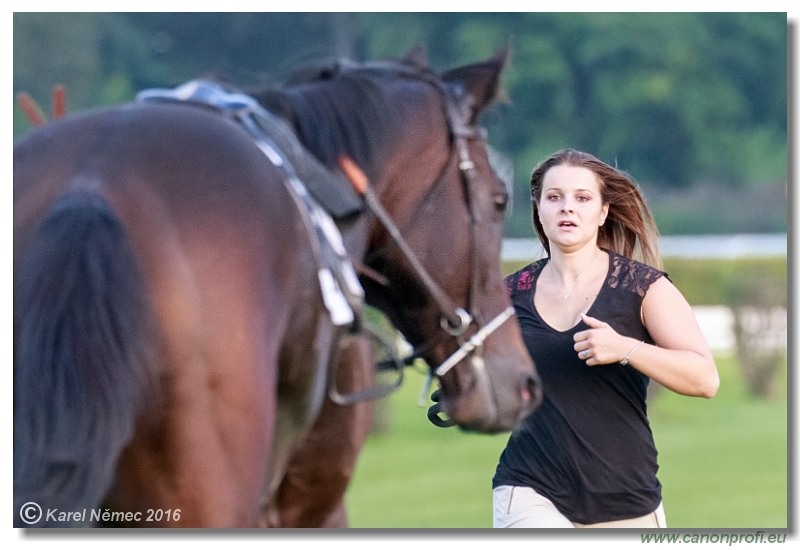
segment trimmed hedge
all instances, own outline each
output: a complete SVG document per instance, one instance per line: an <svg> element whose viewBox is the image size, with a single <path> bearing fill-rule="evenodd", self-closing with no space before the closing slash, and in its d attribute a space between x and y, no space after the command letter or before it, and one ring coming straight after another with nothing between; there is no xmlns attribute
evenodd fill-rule
<svg viewBox="0 0 800 550"><path fill-rule="evenodd" d="M729 305L734 306L747 304L768 306L775 305L788 305L788 266L786 258L747 258L726 260L674 259L666 258L664 262L666 271L675 285L680 289L691 305ZM770 303L763 303L764 293L752 293L748 291L752 288L770 289Z"/></svg>

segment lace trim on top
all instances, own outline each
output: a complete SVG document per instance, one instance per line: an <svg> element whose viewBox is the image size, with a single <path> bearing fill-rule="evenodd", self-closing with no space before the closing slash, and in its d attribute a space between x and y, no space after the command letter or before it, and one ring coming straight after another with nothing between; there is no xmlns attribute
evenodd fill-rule
<svg viewBox="0 0 800 550"><path fill-rule="evenodd" d="M665 273L647 265L620 255L614 252L608 251L610 258L610 266L609 275L606 282L612 288L616 288L635 293L641 297L644 297L651 284L664 275ZM509 295L530 290L532 288L537 275L547 263L548 259L544 258L533 263L506 277L506 284Z"/></svg>
<svg viewBox="0 0 800 550"><path fill-rule="evenodd" d="M520 292L524 292L530 290L533 286L536 276L546 263L548 259L541 259L520 269L516 272L508 275L505 279L507 290L510 296Z"/></svg>
<svg viewBox="0 0 800 550"><path fill-rule="evenodd" d="M615 253L609 252L611 265L610 274L607 282L611 288L620 288L627 291L635 293L641 297L644 297L651 284L661 277L665 275L665 273L645 264L627 258Z"/></svg>

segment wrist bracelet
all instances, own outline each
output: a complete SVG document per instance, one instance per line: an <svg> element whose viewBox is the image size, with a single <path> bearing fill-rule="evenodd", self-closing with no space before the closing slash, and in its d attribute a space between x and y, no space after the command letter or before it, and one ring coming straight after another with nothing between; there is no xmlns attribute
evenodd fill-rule
<svg viewBox="0 0 800 550"><path fill-rule="evenodd" d="M620 365L625 366L628 364L629 360L633 353L639 349L645 342L642 340L632 349L628 353L620 362Z"/></svg>

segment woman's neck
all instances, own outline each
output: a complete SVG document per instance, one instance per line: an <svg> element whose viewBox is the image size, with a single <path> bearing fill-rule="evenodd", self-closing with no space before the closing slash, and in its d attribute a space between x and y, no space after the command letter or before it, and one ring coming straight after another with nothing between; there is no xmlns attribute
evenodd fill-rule
<svg viewBox="0 0 800 550"><path fill-rule="evenodd" d="M593 271L593 267L597 265L597 263L601 256L602 252L596 245L571 252L562 251L556 248L551 248L550 260L551 268L561 284L570 284L583 274Z"/></svg>

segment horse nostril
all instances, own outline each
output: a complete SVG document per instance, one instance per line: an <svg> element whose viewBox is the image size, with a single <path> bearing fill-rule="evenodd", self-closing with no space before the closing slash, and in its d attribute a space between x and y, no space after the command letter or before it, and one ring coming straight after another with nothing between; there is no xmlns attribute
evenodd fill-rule
<svg viewBox="0 0 800 550"><path fill-rule="evenodd" d="M528 401L532 398L532 394L530 382L528 384L524 385L521 391L521 397L524 402Z"/></svg>
<svg viewBox="0 0 800 550"><path fill-rule="evenodd" d="M523 394L523 398L527 400L534 407L538 406L541 400L542 394L541 383L537 376L531 375L527 377L527 383L522 392Z"/></svg>

